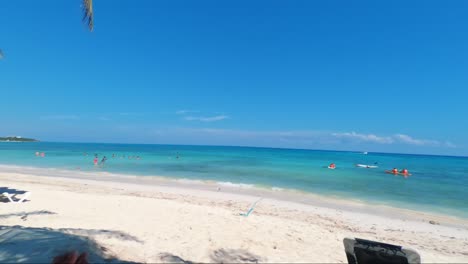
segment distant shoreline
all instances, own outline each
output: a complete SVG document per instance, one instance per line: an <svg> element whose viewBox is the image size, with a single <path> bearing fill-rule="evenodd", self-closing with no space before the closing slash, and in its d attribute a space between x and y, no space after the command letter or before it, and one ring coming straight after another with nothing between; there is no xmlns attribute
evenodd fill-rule
<svg viewBox="0 0 468 264"><path fill-rule="evenodd" d="M4 140L0 140L0 143L30 143L41 142L39 141L18 141Z"/></svg>
<svg viewBox="0 0 468 264"><path fill-rule="evenodd" d="M31 138L25 138L17 136L12 136L14 137L0 137L0 142L39 142L39 140Z"/></svg>

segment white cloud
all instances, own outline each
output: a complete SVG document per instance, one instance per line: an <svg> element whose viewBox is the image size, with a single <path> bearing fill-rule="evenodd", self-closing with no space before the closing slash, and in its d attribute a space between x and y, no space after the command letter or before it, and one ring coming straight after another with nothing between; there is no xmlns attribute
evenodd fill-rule
<svg viewBox="0 0 468 264"><path fill-rule="evenodd" d="M173 144L216 145L271 147L308 149L357 150L393 152L408 153L424 153L429 154L434 153L436 147L439 151L448 153L449 149L456 146L450 142L444 142L437 146L427 145L416 145L398 140L395 134L391 136L384 136L376 134L361 134L357 132L340 133L331 131L311 130L254 130L232 129L223 129L206 126L202 128L191 127L155 126L149 124L143 128L130 125L120 125L115 129L120 135L139 134L139 138L146 138L146 143ZM410 137L414 140L421 140L417 139Z"/></svg>
<svg viewBox="0 0 468 264"><path fill-rule="evenodd" d="M214 136L220 136L230 138L236 138L265 139L278 140L282 142L312 144L326 144L337 145L345 143L365 143L384 144L388 145L395 144L400 144L413 145L425 147L437 147L456 148L456 145L448 141L442 143L436 140L431 140L417 139L407 135L401 134L397 134L390 136L383 136L372 134L364 134L353 132L339 132L333 133L322 131L315 131L311 130L305 131L264 131L242 130L218 129L208 128L188 129L181 129L187 132L201 134L208 134ZM342 142L344 138L346 141Z"/></svg>
<svg viewBox="0 0 468 264"><path fill-rule="evenodd" d="M345 132L341 133L331 133L334 137L347 139L352 141L361 142L368 142L382 144L393 144L398 143L410 145L420 146L443 147L456 148L456 145L448 141L442 143L436 140L420 139L414 138L408 135L402 134L395 134L391 136L380 136L373 134L362 134L354 132Z"/></svg>
<svg viewBox="0 0 468 264"><path fill-rule="evenodd" d="M188 110L179 110L175 112L177 113L175 114L180 115L184 115L192 113L197 113L200 111Z"/></svg>
<svg viewBox="0 0 468 264"><path fill-rule="evenodd" d="M446 141L444 144L446 147L451 148L457 148L457 146L451 142L450 141Z"/></svg>
<svg viewBox="0 0 468 264"><path fill-rule="evenodd" d="M343 138L353 140L359 141L372 142L382 144L390 144L394 143L394 139L391 137L385 137L379 136L372 134L362 134L354 132L346 132L342 133L332 133L332 136L339 138Z"/></svg>
<svg viewBox="0 0 468 264"><path fill-rule="evenodd" d="M40 119L45 120L78 120L79 118L79 116L75 115L49 115L45 116L41 116Z"/></svg>
<svg viewBox="0 0 468 264"><path fill-rule="evenodd" d="M112 120L108 117L104 116L100 116L98 119L102 121L107 121Z"/></svg>
<svg viewBox="0 0 468 264"><path fill-rule="evenodd" d="M404 134L397 134L393 136L395 137L394 138L400 142L407 144L413 145L424 146L440 146L441 144L439 141L433 140L416 139Z"/></svg>
<svg viewBox="0 0 468 264"><path fill-rule="evenodd" d="M216 115L218 116L202 117L188 116L184 117L185 120L190 121L195 121L208 122L212 122L224 120L229 118L229 116L225 115Z"/></svg>

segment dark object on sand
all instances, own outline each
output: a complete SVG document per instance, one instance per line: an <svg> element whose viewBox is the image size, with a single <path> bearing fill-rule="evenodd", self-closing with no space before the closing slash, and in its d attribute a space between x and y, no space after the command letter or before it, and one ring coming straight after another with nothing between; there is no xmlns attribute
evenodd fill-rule
<svg viewBox="0 0 468 264"><path fill-rule="evenodd" d="M393 245L379 242L356 238L345 238L343 241L347 258L349 264L369 264L373 263L390 264L396 264L421 263L420 255L414 250L409 248L405 248L401 246Z"/></svg>
<svg viewBox="0 0 468 264"><path fill-rule="evenodd" d="M89 264L87 257L87 253L85 252L79 255L76 251L72 251L72 252L65 253L65 254L54 257L52 264Z"/></svg>

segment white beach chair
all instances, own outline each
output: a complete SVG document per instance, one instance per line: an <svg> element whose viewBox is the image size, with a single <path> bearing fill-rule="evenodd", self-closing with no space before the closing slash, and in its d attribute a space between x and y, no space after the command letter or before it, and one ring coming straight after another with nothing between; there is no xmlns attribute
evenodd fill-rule
<svg viewBox="0 0 468 264"><path fill-rule="evenodd" d="M261 198L254 203L252 205L249 210L245 213L241 213L238 215L242 216L247 217L252 213L255 208L255 207L259 201L260 202L263 198L263 197Z"/></svg>
<svg viewBox="0 0 468 264"><path fill-rule="evenodd" d="M25 201L31 194L31 192L28 192L24 193L23 197L22 197L17 201L15 202L13 198L14 198L15 194L10 194L7 192L5 192L1 195L4 196L10 201L8 202L15 203L21 203Z"/></svg>

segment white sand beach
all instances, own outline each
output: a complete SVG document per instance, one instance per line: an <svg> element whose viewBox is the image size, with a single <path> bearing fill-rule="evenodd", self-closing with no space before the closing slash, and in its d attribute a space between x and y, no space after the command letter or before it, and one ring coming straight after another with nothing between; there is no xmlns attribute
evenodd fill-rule
<svg viewBox="0 0 468 264"><path fill-rule="evenodd" d="M24 169L22 173L0 172L0 187L32 192L30 199L23 204L0 203L0 226L5 230L14 226L21 229L42 234L54 232L89 241L91 246L77 250L94 250L106 258L114 258L121 261L144 262L182 262L182 260L196 262L320 262L347 263L342 241L344 237L356 237L411 247L419 252L423 262L455 263L468 262L468 220L380 206L374 206L285 191L272 191L230 186L220 186L200 183L128 176L122 177L102 174L96 175L84 173L69 176L62 172L52 175L32 175L31 170ZM71 239L49 239L46 246L32 247L28 237L15 237L15 247L0 248L0 262L11 261L34 261L33 256L39 255L44 259L51 258L53 254L72 248ZM238 214L248 210L251 204L263 197L248 218ZM33 250L43 250L42 254Z"/></svg>

